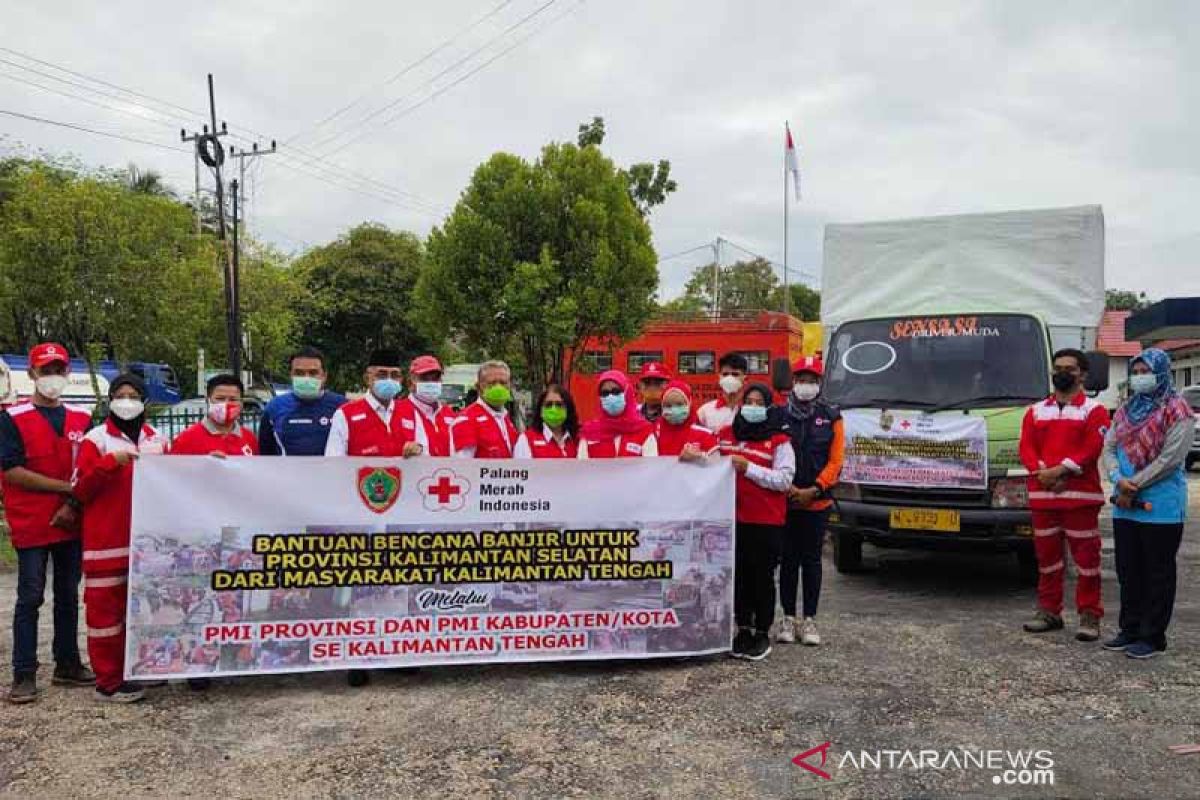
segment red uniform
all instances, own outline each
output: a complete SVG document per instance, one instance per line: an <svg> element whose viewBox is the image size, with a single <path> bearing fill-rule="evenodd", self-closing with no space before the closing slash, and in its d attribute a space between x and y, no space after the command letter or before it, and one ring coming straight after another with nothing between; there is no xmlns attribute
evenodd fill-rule
<svg viewBox="0 0 1200 800"><path fill-rule="evenodd" d="M1103 616L1100 581L1101 543L1098 522L1099 511L1105 500L1097 466L1110 420L1107 409L1080 391L1072 401L1061 407L1054 396L1029 408L1024 416L1020 445L1020 459L1031 474L1027 482L1035 537L1034 542L1039 568L1038 603L1043 610L1058 615L1063 609L1064 555L1064 538L1069 546L1078 572L1076 603L1079 612ZM1032 475L1036 470L1061 466L1068 469L1065 485L1048 490Z"/></svg>
<svg viewBox="0 0 1200 800"><path fill-rule="evenodd" d="M25 453L24 467L32 472L61 481L71 480L80 443L90 425L90 416L84 412L67 406L63 434L59 435L32 403L24 402L9 408L8 413L21 437ZM42 547L77 538L78 533L52 527L50 523L54 515L63 504L65 498L58 493L32 491L16 485L0 474L5 514L14 548Z"/></svg>
<svg viewBox="0 0 1200 800"><path fill-rule="evenodd" d="M759 485L744 474L738 473L736 481L736 522L759 525L782 526L786 523L787 509L787 491L775 491ZM783 447L791 447L790 437L782 431L760 441L736 441L731 426L723 429L718 435L721 454L725 456L742 455L752 464L767 469L774 468L776 450Z"/></svg>
<svg viewBox="0 0 1200 800"><path fill-rule="evenodd" d="M652 442L657 446L654 431L654 426L649 425L644 431L615 437L616 438L597 440L583 438L587 445L586 451L588 459L607 459L623 457L642 457L645 449Z"/></svg>
<svg viewBox="0 0 1200 800"><path fill-rule="evenodd" d="M84 505L83 524L83 566L89 654L99 689L115 691L123 682L128 569L132 497L132 465L120 466L113 456L119 452L132 452L147 455L161 454L167 451L167 441L152 427L144 424L136 445L109 420L87 434L80 449L74 495Z"/></svg>
<svg viewBox="0 0 1200 800"><path fill-rule="evenodd" d="M531 457L536 459L547 458L558 458L575 459L578 454L578 443L568 434L561 444L550 434L548 428L538 431L531 428L522 433Z"/></svg>
<svg viewBox="0 0 1200 800"><path fill-rule="evenodd" d="M435 413L432 417L410 396L396 402L392 420L394 427L398 418L402 434L409 437L406 441L416 441L422 445L427 455L438 457L450 457L450 430L456 419L456 413L447 406L439 404Z"/></svg>
<svg viewBox="0 0 1200 800"><path fill-rule="evenodd" d="M229 433L217 432L210 427L211 423L206 419L191 426L177 436L170 446L171 455L208 455L214 452L222 452L231 456L249 456L258 455L259 448L256 436L248 428L238 425Z"/></svg>
<svg viewBox="0 0 1200 800"><path fill-rule="evenodd" d="M404 446L407 442L416 441L415 428L405 428L401 422L402 418L399 402L393 407L387 425L378 412L364 397L344 404L337 413L344 415L347 425L347 456L371 456L394 457L402 456Z"/></svg>
<svg viewBox="0 0 1200 800"><path fill-rule="evenodd" d="M716 435L709 429L699 424L691 423L686 423L682 425L672 425L661 417L656 421L655 434L657 439L658 451L658 456L678 456L687 444L695 444L703 453L707 454L718 449L718 440Z"/></svg>
<svg viewBox="0 0 1200 800"><path fill-rule="evenodd" d="M471 447L475 448L474 458L508 459L512 457L518 434L508 414L499 417L482 401L478 401L463 410L451 429L452 444L455 452Z"/></svg>

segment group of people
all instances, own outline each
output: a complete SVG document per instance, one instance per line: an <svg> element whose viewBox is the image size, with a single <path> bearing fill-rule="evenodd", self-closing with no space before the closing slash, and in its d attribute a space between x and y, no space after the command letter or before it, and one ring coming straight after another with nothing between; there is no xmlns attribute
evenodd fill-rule
<svg viewBox="0 0 1200 800"><path fill-rule="evenodd" d="M328 389L325 356L310 347L290 358L292 390L267 403L257 436L240 422L245 388L234 375L218 375L207 381L207 416L169 442L146 420L146 386L136 374L121 375L110 383L107 417L94 428L89 415L60 402L70 365L65 347L44 342L29 353L34 396L0 414L0 487L18 563L18 596L14 614L12 703L37 699L37 626L50 564L54 583L54 684L93 687L102 701L131 702L142 699L142 688L123 679L133 462L141 455L443 457L492 459L672 457L700 467L728 457L737 475L733 657L763 660L774 642L820 644L815 621L822 580L821 555L832 497L842 467L845 439L841 413L822 398L823 361L805 356L792 365L792 389L781 404L770 386L747 381L748 361L735 352L719 359L719 397L698 407L690 387L657 362L644 365L636 381L617 369L598 375L599 414L582 422L568 388L553 383L538 394L527 427L512 418L512 371L501 361L488 361L477 370L477 399L458 413L442 403L442 365L431 354L415 358L405 370L397 351L373 351L363 374L365 395L352 401ZM1121 583L1121 630L1103 646L1143 659L1164 652L1175 591L1175 563L1187 503L1183 467L1194 424L1191 411L1172 386L1167 355L1151 348L1132 362L1131 395L1111 423L1106 409L1084 392L1088 361L1078 350L1061 350L1053 358L1054 394L1026 411L1019 453L1026 468L1039 574L1037 614L1025 630L1041 634L1062 629L1064 547L1076 561L1080 641L1097 641L1101 622L1099 510L1106 500L1100 481L1101 464L1114 487L1117 574ZM82 572L90 668L83 663L77 644L78 586ZM366 685L369 672L350 670L350 685ZM776 570L784 618L776 625Z"/></svg>
<svg viewBox="0 0 1200 800"><path fill-rule="evenodd" d="M1188 505L1185 466L1195 427L1194 412L1173 386L1169 358L1161 349L1148 348L1130 363L1129 395L1111 420L1107 409L1084 391L1089 364L1084 352L1063 348L1053 355L1053 395L1026 410L1020 441L1020 459L1030 475L1027 482L1038 571L1037 612L1023 627L1030 633L1044 634L1063 629L1065 549L1069 549L1076 566L1077 640L1090 643L1100 639L1102 620L1100 510L1107 500L1113 503L1114 546L1121 605L1117 633L1102 646L1136 659L1154 658L1167 650L1166 632L1172 615L1176 589L1176 557L1181 542ZM1101 482L1101 469L1114 489L1107 498Z"/></svg>

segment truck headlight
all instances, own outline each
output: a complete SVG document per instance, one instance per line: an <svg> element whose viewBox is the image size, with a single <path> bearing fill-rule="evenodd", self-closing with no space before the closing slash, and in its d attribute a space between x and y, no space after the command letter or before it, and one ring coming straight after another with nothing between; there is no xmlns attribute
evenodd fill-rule
<svg viewBox="0 0 1200 800"><path fill-rule="evenodd" d="M835 499L856 502L861 501L861 490L859 485L854 483L839 483L831 489L831 493Z"/></svg>
<svg viewBox="0 0 1200 800"><path fill-rule="evenodd" d="M1028 490L1025 477L1020 478L1001 478L993 481L991 485L991 508L997 508L1025 509L1029 506Z"/></svg>

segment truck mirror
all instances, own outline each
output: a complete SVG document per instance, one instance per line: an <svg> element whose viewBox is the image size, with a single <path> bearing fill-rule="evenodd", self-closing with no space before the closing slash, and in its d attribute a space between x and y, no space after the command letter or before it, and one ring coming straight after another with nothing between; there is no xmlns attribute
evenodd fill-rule
<svg viewBox="0 0 1200 800"><path fill-rule="evenodd" d="M791 391L793 383L791 368L791 364L787 358L777 358L772 361L772 368L771 372L773 388L777 391L785 394Z"/></svg>
<svg viewBox="0 0 1200 800"><path fill-rule="evenodd" d="M1087 379L1085 383L1085 390L1089 392L1100 392L1106 390L1109 386L1109 358L1106 353L1095 351L1086 352L1089 366Z"/></svg>

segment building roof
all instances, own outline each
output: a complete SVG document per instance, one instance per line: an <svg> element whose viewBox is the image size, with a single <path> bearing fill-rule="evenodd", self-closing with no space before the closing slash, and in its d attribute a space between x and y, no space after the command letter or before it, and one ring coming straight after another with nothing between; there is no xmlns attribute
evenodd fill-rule
<svg viewBox="0 0 1200 800"><path fill-rule="evenodd" d="M1102 315L1097 338L1097 349L1111 357L1133 357L1138 355L1143 349L1138 341L1126 341L1125 336L1125 322L1132 312L1127 310L1105 310Z"/></svg>
<svg viewBox="0 0 1200 800"><path fill-rule="evenodd" d="M1193 347L1200 346L1200 340L1196 339L1171 339L1154 344L1161 349L1168 352L1183 350Z"/></svg>

